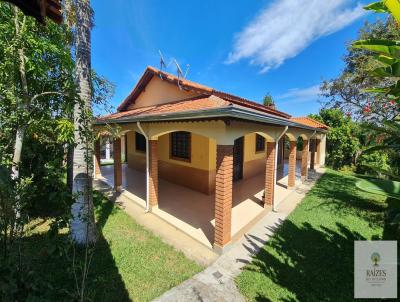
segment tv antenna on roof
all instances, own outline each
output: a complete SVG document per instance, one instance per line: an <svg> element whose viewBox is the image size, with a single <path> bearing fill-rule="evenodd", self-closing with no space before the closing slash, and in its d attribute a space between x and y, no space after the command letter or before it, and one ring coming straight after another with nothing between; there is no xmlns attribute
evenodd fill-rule
<svg viewBox="0 0 400 302"><path fill-rule="evenodd" d="M178 86L182 91L182 89L180 85L180 80L181 78L186 79L186 77L188 73L190 66L188 63L186 66L186 70L184 74L179 64L176 60L175 58L174 60L173 60L175 64L177 69L178 81Z"/></svg>
<svg viewBox="0 0 400 302"><path fill-rule="evenodd" d="M159 49L160 61L160 69L162 72L164 68L165 70L167 67L167 66L165 62L164 58L160 50Z"/></svg>

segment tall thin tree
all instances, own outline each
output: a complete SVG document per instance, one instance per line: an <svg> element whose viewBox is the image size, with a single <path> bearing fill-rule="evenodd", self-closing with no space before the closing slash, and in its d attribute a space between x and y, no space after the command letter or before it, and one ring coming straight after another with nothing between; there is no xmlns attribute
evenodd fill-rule
<svg viewBox="0 0 400 302"><path fill-rule="evenodd" d="M76 103L74 110L75 140L73 171L73 192L75 196L75 201L72 207L71 236L75 243L80 244L94 243L96 240L96 233L93 208L92 178L93 170L93 154L91 120L91 99L92 95L91 78L91 40L92 12L90 4L90 0L81 0L76 2L76 77L79 97Z"/></svg>

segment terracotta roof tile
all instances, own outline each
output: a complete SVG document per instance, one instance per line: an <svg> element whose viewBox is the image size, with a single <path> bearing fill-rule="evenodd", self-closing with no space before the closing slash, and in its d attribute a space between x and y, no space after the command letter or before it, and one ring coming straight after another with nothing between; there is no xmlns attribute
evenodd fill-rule
<svg viewBox="0 0 400 302"><path fill-rule="evenodd" d="M183 89L200 93L208 95L214 95L233 103L275 115L286 118L290 118L291 116L285 113L263 105L225 92L218 91L210 87L184 79L179 79L175 76L171 74L161 71L153 67L148 66L144 73L132 92L129 95L120 105L118 108L118 111L123 111L127 110L128 106L133 103L140 94L143 89L152 78L154 76L158 76L164 80L176 85L179 85Z"/></svg>
<svg viewBox="0 0 400 302"><path fill-rule="evenodd" d="M201 110L229 106L231 103L225 100L215 96L202 96L178 101L162 104L138 108L126 111L119 112L105 116L98 119L99 121L106 120L111 120L130 117L141 116L155 115L160 114L173 113L197 110Z"/></svg>
<svg viewBox="0 0 400 302"><path fill-rule="evenodd" d="M316 120L309 117L293 117L295 118L291 118L290 120L307 126L319 129L324 129L326 130L330 128L326 125Z"/></svg>

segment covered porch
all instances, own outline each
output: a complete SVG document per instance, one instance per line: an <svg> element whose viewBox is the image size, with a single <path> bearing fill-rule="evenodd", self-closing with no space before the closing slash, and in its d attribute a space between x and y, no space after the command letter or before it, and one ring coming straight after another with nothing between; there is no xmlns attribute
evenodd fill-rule
<svg viewBox="0 0 400 302"><path fill-rule="evenodd" d="M101 167L99 143L95 147L95 171L97 178L101 178L135 202L204 245L218 252L224 252L230 244L238 239L262 217L269 211L274 210L277 205L290 194L299 182L307 179L308 170L324 161L320 146L321 137L309 129L283 127L235 120L227 122L222 120L200 121L193 120L188 122L127 123L120 126L119 137L113 139L114 165ZM122 150L126 152L127 164L122 164ZM302 150L298 154L299 137L302 141ZM123 146L121 139L124 135L127 146Z"/></svg>
<svg viewBox="0 0 400 302"><path fill-rule="evenodd" d="M158 206L152 208L152 213L156 215L209 248L213 248L215 228L215 215L214 210L215 194L208 195L168 181L160 178L158 186L159 188L159 195ZM263 195L264 195L265 183L264 175L257 175L247 179L243 179L235 182L233 186L231 231L232 241L240 238L255 223L268 212L272 210L271 206L264 206ZM134 202L140 205L144 210L146 203L146 177L145 172L130 168L126 164L122 164L122 182L121 189L122 193ZM276 203L278 204L290 194L291 190L287 188L289 163L287 159L282 166L278 167L280 177L277 181L276 192ZM101 174L100 178L114 188L114 165L101 166ZM296 185L301 182L301 161L297 161L296 168Z"/></svg>

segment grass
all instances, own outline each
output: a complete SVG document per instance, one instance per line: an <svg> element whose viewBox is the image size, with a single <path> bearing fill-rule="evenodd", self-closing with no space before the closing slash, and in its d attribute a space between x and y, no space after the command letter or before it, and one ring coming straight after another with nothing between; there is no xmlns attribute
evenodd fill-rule
<svg viewBox="0 0 400 302"><path fill-rule="evenodd" d="M184 255L165 243L159 238L139 225L131 218L102 195L98 193L95 195L96 205L96 217L100 236L95 248L94 256L91 264L89 290L91 301L149 301L194 275L202 269L199 265L188 259ZM48 236L46 226L47 222L42 223L38 222L34 232L25 243L26 250L34 264L33 270L52 288L50 296L46 299L57 301L65 301L70 300L67 296L74 292L74 280L72 270L72 260L57 251L65 249L66 234L59 234L57 240L58 244ZM59 244L61 248L53 248Z"/></svg>
<svg viewBox="0 0 400 302"><path fill-rule="evenodd" d="M236 279L237 286L248 301L353 301L353 278L354 240L363 240L396 239L392 230L385 225L385 213L389 208L384 196L373 194L359 190L355 185L359 178L351 175L328 170L326 174L322 177L301 203L278 229L275 234L254 259L252 263L247 264L242 272Z"/></svg>
<svg viewBox="0 0 400 302"><path fill-rule="evenodd" d="M358 188L367 192L388 196L395 198L400 198L400 182L388 180L376 179L362 179L358 181L357 181L356 185Z"/></svg>

